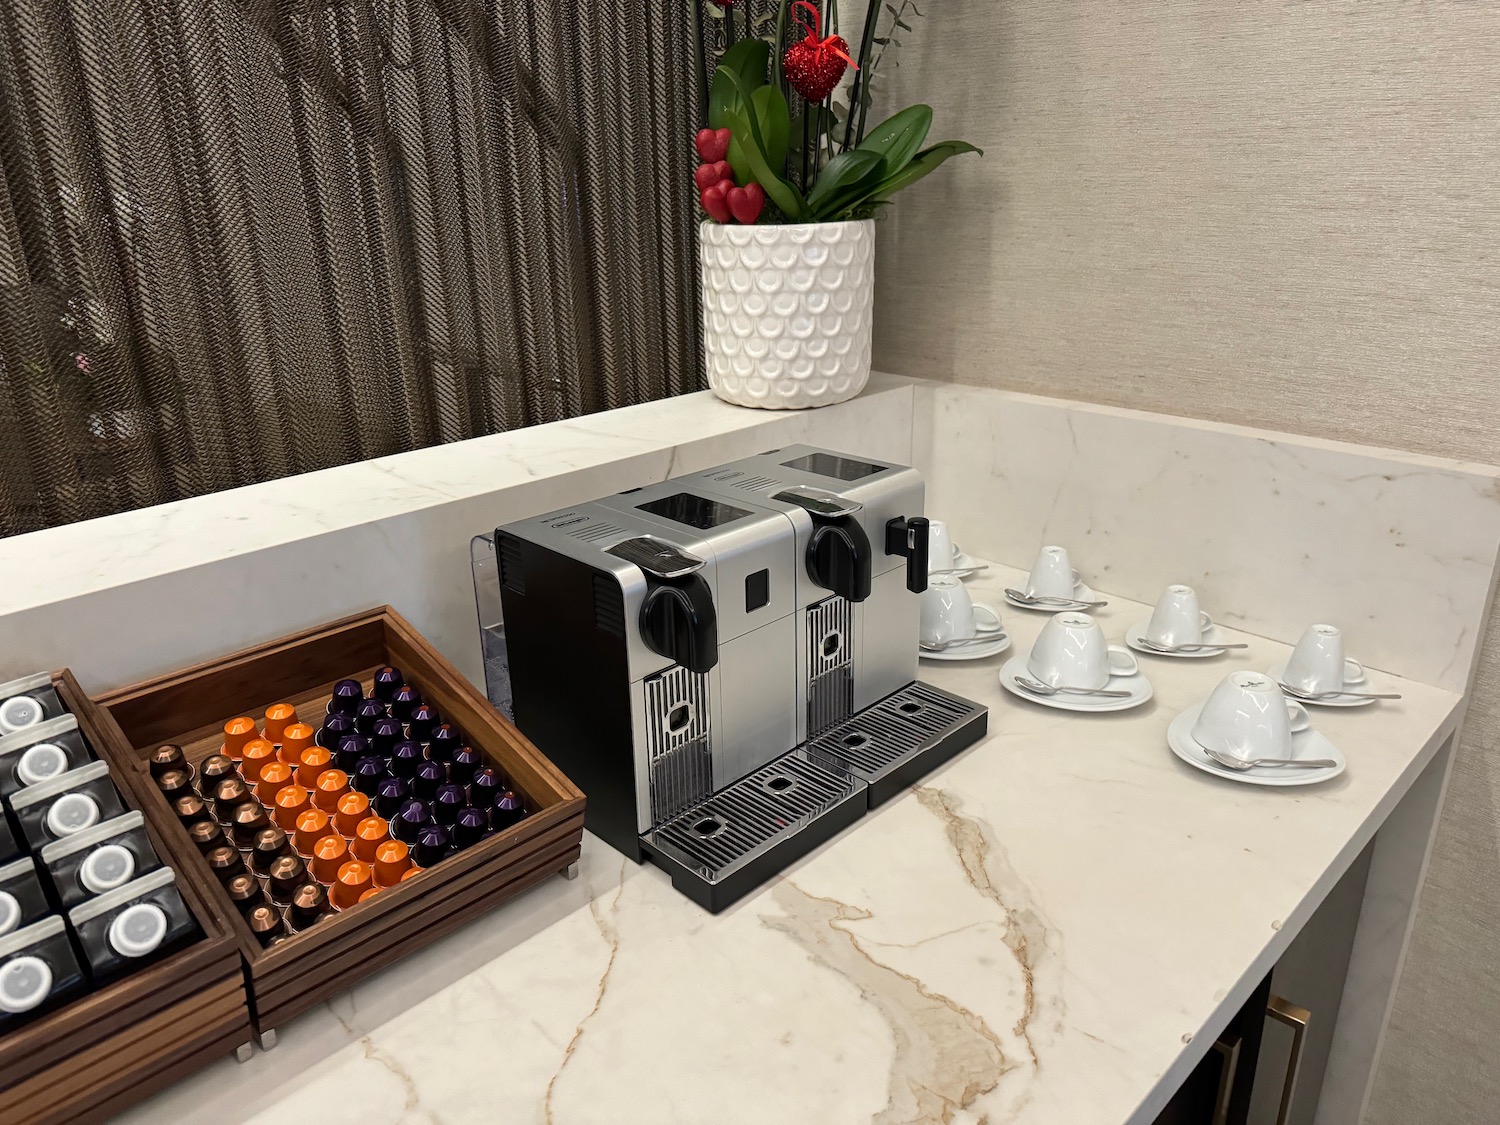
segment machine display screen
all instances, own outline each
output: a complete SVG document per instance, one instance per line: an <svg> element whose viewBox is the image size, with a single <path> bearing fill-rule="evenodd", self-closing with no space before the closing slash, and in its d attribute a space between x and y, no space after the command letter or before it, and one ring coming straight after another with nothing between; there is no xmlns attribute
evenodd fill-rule
<svg viewBox="0 0 1500 1125"><path fill-rule="evenodd" d="M885 471L887 467L818 451L782 464L786 467L846 481L853 481Z"/></svg>
<svg viewBox="0 0 1500 1125"><path fill-rule="evenodd" d="M638 505L638 509L677 523L703 530L711 529L750 516L750 512L720 501L690 493L683 492Z"/></svg>

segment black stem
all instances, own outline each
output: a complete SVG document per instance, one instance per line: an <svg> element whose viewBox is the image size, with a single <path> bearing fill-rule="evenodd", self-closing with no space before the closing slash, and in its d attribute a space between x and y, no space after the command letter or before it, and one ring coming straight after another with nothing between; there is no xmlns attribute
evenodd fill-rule
<svg viewBox="0 0 1500 1125"><path fill-rule="evenodd" d="M802 142L800 147L801 151L801 182L804 195L809 192L808 171L809 122L810 108L808 104L804 99L802 107Z"/></svg>
<svg viewBox="0 0 1500 1125"><path fill-rule="evenodd" d="M736 30L733 6L726 9L720 9L724 12L725 20L725 42L726 50L734 45L736 41Z"/></svg>
<svg viewBox="0 0 1500 1125"><path fill-rule="evenodd" d="M695 5L695 13L690 25L690 32L695 61L695 84L700 110L700 127L706 127L708 123L708 54L705 48L702 4Z"/></svg>
<svg viewBox="0 0 1500 1125"><path fill-rule="evenodd" d="M855 118L860 106L860 100L865 73L876 32L881 0L869 0L862 35L861 46L857 60L858 66L851 88L848 117L846 121L843 149L848 150L853 136Z"/></svg>

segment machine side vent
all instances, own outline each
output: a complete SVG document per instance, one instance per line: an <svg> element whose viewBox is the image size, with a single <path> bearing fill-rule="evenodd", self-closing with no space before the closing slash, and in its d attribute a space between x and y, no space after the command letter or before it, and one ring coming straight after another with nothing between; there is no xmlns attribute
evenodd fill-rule
<svg viewBox="0 0 1500 1125"><path fill-rule="evenodd" d="M650 775L649 783L652 823L661 823L712 792L711 728L708 676L677 666L645 681L645 722Z"/></svg>
<svg viewBox="0 0 1500 1125"><path fill-rule="evenodd" d="M624 530L612 524L590 521L567 533L571 537L586 542L595 542L608 536L617 534L624 535Z"/></svg>
<svg viewBox="0 0 1500 1125"><path fill-rule="evenodd" d="M501 583L507 589L519 594L525 594L525 582L520 543L510 535L497 535L498 545L497 560Z"/></svg>
<svg viewBox="0 0 1500 1125"><path fill-rule="evenodd" d="M856 643L853 604L841 597L832 597L808 609L806 617L806 636L808 677L807 734L811 739L849 716L853 707L853 655Z"/></svg>
<svg viewBox="0 0 1500 1125"><path fill-rule="evenodd" d="M593 577L592 584L595 624L599 630L618 636L624 636L624 610L623 595L619 586L610 578L596 573Z"/></svg>
<svg viewBox="0 0 1500 1125"><path fill-rule="evenodd" d="M750 491L763 491L780 486L782 482L763 477L750 477L734 482L734 487Z"/></svg>

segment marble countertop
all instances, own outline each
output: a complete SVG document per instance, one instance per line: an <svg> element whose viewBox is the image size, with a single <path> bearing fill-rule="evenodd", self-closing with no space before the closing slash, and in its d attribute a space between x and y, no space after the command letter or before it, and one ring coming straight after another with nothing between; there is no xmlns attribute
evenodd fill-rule
<svg viewBox="0 0 1500 1125"><path fill-rule="evenodd" d="M281 1030L281 1045L240 1066L227 1059L131 1111L128 1121L400 1121L653 1122L1148 1122L1374 831L1456 722L1462 700L1453 693L1374 671L1372 683L1406 698L1364 709L1315 711L1315 725L1348 755L1349 771L1331 783L1302 789L1263 789L1209 776L1175 759L1164 742L1167 723L1234 668L1269 668L1289 647L1231 630L1252 648L1209 660L1142 659L1156 698L1136 711L1080 716L1025 703L1000 691L995 674L1008 655L967 663L923 663L924 679L991 706L988 737L725 913L712 917L672 890L661 870L633 864L586 836L580 880L549 882ZM1114 598L1096 615L1113 643L1148 609ZM1025 652L1044 618L1001 606L1018 651ZM976 599L993 602L1018 573L997 566L971 584Z"/></svg>

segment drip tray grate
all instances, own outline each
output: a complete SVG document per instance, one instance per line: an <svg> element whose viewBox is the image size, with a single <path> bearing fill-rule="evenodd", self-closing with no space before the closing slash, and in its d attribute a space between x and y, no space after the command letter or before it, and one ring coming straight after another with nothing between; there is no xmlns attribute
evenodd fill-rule
<svg viewBox="0 0 1500 1125"><path fill-rule="evenodd" d="M868 786L869 806L873 808L896 795L947 760L986 734L988 709L962 698L917 681L847 719L812 740L807 747L814 757L821 758L863 780Z"/></svg>
<svg viewBox="0 0 1500 1125"><path fill-rule="evenodd" d="M642 835L642 845L671 875L676 888L715 913L861 817L868 806L864 782L828 761L818 760L798 747Z"/></svg>

